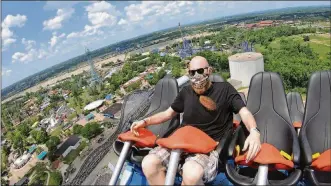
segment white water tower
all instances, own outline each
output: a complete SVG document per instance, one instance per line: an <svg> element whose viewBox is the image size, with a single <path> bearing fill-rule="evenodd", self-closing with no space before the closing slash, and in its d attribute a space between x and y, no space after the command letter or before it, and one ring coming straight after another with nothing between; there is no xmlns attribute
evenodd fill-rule
<svg viewBox="0 0 331 186"><path fill-rule="evenodd" d="M230 78L234 80L241 81L243 87L249 87L250 81L253 75L254 75L259 72L263 72L264 70L264 63L263 56L261 53L251 52L246 52L244 53L240 53L233 55L228 58L229 62L230 76Z"/></svg>

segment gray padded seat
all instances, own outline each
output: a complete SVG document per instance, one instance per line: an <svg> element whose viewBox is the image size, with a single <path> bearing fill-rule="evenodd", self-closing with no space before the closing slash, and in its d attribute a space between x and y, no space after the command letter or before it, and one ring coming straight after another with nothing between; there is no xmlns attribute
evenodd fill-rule
<svg viewBox="0 0 331 186"><path fill-rule="evenodd" d="M155 91L152 98L150 106L147 112L142 118L145 118L154 114L164 111L169 108L171 104L175 99L179 91L177 81L173 77L166 76L158 82L155 87ZM159 138L166 137L180 125L179 114L172 119L161 124L157 125L148 126L147 128L155 134ZM141 148L132 147L129 157L130 161L135 163L139 165L145 155L147 155L150 149L146 148ZM113 147L116 154L119 155L123 146L123 142L116 140Z"/></svg>
<svg viewBox="0 0 331 186"><path fill-rule="evenodd" d="M306 167L305 172L305 177L312 182L313 185L330 185L331 181L330 172L326 172L313 170L310 166L312 162L312 155L316 153L322 154L325 150L331 149L331 81L331 71L323 71L317 72L311 75L308 86L307 95L307 99L304 116L303 123L299 137L301 146L303 151L303 158L304 166Z"/></svg>
<svg viewBox="0 0 331 186"><path fill-rule="evenodd" d="M304 112L304 108L303 103L301 96L298 92L289 92L287 95L287 100L290 116L292 123L295 127L300 124L302 124ZM299 128L302 126L298 127Z"/></svg>
<svg viewBox="0 0 331 186"><path fill-rule="evenodd" d="M251 80L249 90L247 101L247 107L253 115L256 121L257 126L260 130L260 136L261 144L266 143L270 144L277 148L280 152L281 150L289 154L293 154L293 160L295 164L299 164L300 159L300 150L297 135L292 125L288 110L283 84L281 78L277 73L269 72L261 72L254 75ZM226 174L231 182L237 185L256 185L256 177L251 178L250 176L240 174L241 168L237 171L231 164L227 163L226 166ZM297 183L301 174L301 170L295 169L288 177L281 179L268 178L269 184L276 185L293 185ZM234 137L229 148L229 152L233 151L235 143L240 137ZM239 144L241 150L243 149L243 143ZM239 154L243 154L242 150ZM242 129L240 126L238 129ZM241 138L240 141L244 141Z"/></svg>

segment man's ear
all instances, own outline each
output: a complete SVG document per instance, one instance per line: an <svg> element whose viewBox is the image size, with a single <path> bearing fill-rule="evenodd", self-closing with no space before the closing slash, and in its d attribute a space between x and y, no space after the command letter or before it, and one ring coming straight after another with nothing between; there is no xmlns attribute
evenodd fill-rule
<svg viewBox="0 0 331 186"><path fill-rule="evenodd" d="M213 72L213 69L214 68L210 67L208 69L208 73L210 76Z"/></svg>

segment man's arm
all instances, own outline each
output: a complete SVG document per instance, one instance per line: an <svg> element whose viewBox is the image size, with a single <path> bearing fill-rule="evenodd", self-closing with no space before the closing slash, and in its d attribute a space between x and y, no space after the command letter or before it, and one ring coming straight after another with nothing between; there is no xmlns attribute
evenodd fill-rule
<svg viewBox="0 0 331 186"><path fill-rule="evenodd" d="M256 122L253 116L249 110L248 111L247 107L244 107L240 109L239 114L248 131L252 132L251 131L251 129L253 129L257 127Z"/></svg>
<svg viewBox="0 0 331 186"><path fill-rule="evenodd" d="M242 107L239 112L239 114L244 124L250 133L250 134L245 141L243 149L244 152L248 147L248 152L246 158L246 162L250 161L250 160L256 156L259 151L261 147L260 136L260 134L256 128L257 127L256 122L253 116L249 110L245 107Z"/></svg>
<svg viewBox="0 0 331 186"><path fill-rule="evenodd" d="M171 119L177 114L170 106L166 111L160 112L144 119L139 121L134 122L131 126L130 128L131 132L135 134L137 136L139 136L139 134L137 130L142 127L146 127L150 125L156 125L162 123Z"/></svg>
<svg viewBox="0 0 331 186"><path fill-rule="evenodd" d="M150 125L154 125L162 123L171 119L176 115L177 115L177 111L176 113L170 106L168 109L164 111L153 115L144 119L146 123L145 125L148 126Z"/></svg>

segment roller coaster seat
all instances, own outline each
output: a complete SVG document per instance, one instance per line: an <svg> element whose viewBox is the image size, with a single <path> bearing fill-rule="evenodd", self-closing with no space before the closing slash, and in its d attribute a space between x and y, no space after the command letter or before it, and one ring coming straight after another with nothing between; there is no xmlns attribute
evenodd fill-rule
<svg viewBox="0 0 331 186"><path fill-rule="evenodd" d="M249 90L247 102L247 107L251 112L256 120L257 126L260 130L261 149L257 156L249 162L245 162L247 152L243 152L242 150L246 136L248 135L248 131L240 126L236 129L232 140L228 149L228 156L230 160L234 159L238 170L228 161L226 164L226 174L229 180L236 185L248 185L257 184L258 180L257 167L263 165L268 165L267 171L269 175L266 179L267 184L272 184L293 185L297 183L301 175L301 170L295 168L298 165L300 160L300 149L296 132L295 131L290 118L286 101L283 85L279 75L271 72L261 72L254 75L251 80ZM284 175L280 171L286 170L291 174L288 176Z"/></svg>
<svg viewBox="0 0 331 186"><path fill-rule="evenodd" d="M224 79L220 76L214 73L215 74L211 74L209 77L210 81L213 82L224 82Z"/></svg>
<svg viewBox="0 0 331 186"><path fill-rule="evenodd" d="M304 113L304 109L303 102L301 96L298 92L289 92L287 95L287 100L289 111L290 117L293 125L296 129L300 129L302 125L303 117Z"/></svg>
<svg viewBox="0 0 331 186"><path fill-rule="evenodd" d="M313 73L309 80L307 94L307 98L302 128L299 137L302 150L304 169L304 176L311 185L331 185L331 178L330 174L331 170L331 132L330 134L331 126L331 71L321 71Z"/></svg>
<svg viewBox="0 0 331 186"><path fill-rule="evenodd" d="M146 113L142 118L145 118L159 112L165 111L171 104L174 100L178 94L179 90L178 85L176 79L172 78L173 77L166 76L157 83L155 87L155 91L153 95L149 109ZM160 137L165 137L169 135L174 130L179 127L180 123L179 114L172 119L163 123L164 124L148 126L147 129L152 132L152 134L159 138ZM142 147L139 144L131 148L131 152L129 153L128 160L133 163L140 165L144 156L148 154L149 150L155 146L155 141L154 144L149 144L146 149L146 146ZM119 140L116 140L113 147L114 151L118 156L120 154L123 147L123 142Z"/></svg>

